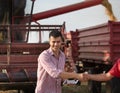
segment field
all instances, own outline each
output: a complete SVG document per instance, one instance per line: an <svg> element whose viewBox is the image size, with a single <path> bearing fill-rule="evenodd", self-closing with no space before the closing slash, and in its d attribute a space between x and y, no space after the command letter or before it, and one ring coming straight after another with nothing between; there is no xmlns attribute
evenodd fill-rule
<svg viewBox="0 0 120 93"><path fill-rule="evenodd" d="M85 84L83 84L79 86L77 85L65 86L64 85L62 90L63 92L61 93L90 93L89 90L88 86ZM107 91L106 92L106 88L105 84L102 84L102 92L100 93L111 93Z"/></svg>
<svg viewBox="0 0 120 93"><path fill-rule="evenodd" d="M81 84L80 86L76 85L64 85L62 88L62 93L90 93L88 87L86 83ZM18 93L18 91L14 90L11 90L7 91L0 91L0 93ZM107 91L106 90L105 84L102 84L102 93L109 93L111 92ZM19 93L24 93L22 91Z"/></svg>

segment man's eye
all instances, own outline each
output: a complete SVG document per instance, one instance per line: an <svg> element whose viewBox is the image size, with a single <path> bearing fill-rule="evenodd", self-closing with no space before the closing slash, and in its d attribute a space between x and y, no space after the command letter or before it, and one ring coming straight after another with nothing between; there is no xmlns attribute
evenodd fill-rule
<svg viewBox="0 0 120 93"><path fill-rule="evenodd" d="M60 43L60 41L57 41L57 43Z"/></svg>
<svg viewBox="0 0 120 93"><path fill-rule="evenodd" d="M60 41L53 41L53 43L60 43Z"/></svg>

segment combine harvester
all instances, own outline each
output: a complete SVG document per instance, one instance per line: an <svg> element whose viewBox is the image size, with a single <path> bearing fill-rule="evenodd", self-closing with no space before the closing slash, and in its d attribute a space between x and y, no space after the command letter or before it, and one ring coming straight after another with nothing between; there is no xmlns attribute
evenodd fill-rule
<svg viewBox="0 0 120 93"><path fill-rule="evenodd" d="M19 6L11 6L18 3L14 1L19 1L19 4L23 4L23 9L25 8L26 0L14 0L12 1L5 2L5 4L9 4L8 11L7 9L3 12L2 10L2 12L4 16L0 16L1 17L3 17L3 20L0 20L1 21L0 30L0 89L3 90L12 90L10 89L22 90L26 93L34 93L35 85L36 87L37 71L37 58L38 56L41 52L49 47L49 45L47 42L43 42L43 37L42 33L48 33L52 30L56 29L62 33L64 37L65 41L68 40L67 35L65 29L65 22L61 25L42 25L36 21L41 20L47 18L70 12L94 6L101 4L105 5L102 0L86 0L86 1L75 4L46 11L35 14L32 14L35 0L32 0L32 4L31 13L30 15L24 16L24 11L20 10L22 11L20 13ZM90 52L90 55L90 56L94 56L95 52L97 56L96 58L100 55L102 55L102 58L104 53L100 54L103 48L107 49L108 58L110 58L110 63L111 62L115 59L111 60L111 59L116 57L115 56L111 51L113 46L109 44L109 39L111 40L112 39L111 44L113 44L114 43L117 47L118 50L119 44L115 42L113 42L112 43L113 39L108 36L113 36L114 31L119 33L119 30L114 30L113 31L115 25L116 28L115 29L120 27L118 22L112 22L110 23L97 28L98 29L103 27L103 31L95 30L89 33L88 30L80 33L78 29L76 32L70 32L72 45L74 53L78 54L72 54L74 55L73 59L75 63L82 61L84 63L91 63L94 67L97 61L98 62L102 65L102 67L106 65L106 60L103 64L103 61L99 57L96 62L96 60L91 57L89 58L92 58L92 62L88 57ZM99 35L100 34L99 38L100 40L92 42L86 41L88 43L87 45L93 45L89 50L88 46L84 46L86 45L84 38L83 41L75 41L77 40L83 36L88 35L90 36L93 32L94 35L91 36ZM29 37L30 32L38 32L39 34L39 39L37 43L28 43L28 39L33 37ZM98 46L99 44L98 49L101 49L99 52L94 50L91 54L90 51L92 51L94 45L95 48L96 47L93 43L97 44ZM105 36L109 37L104 40L106 41L102 40L100 36L104 37ZM1 0L0 6L4 5L4 0ZM19 12L15 10L14 9L14 8L18 9L15 7L18 7ZM77 32L78 36L76 40L75 39L76 35L75 35ZM81 48L87 48L87 49L84 54L84 49ZM32 25L31 22L35 22L35 25ZM112 32L111 29L108 30L109 27L112 27ZM76 52L76 49L79 49L79 52ZM88 39L92 41L94 40L92 39ZM88 49L89 53L86 53ZM119 53L115 54L119 56ZM115 19L114 15L112 18ZM77 46L73 46L73 44L76 45ZM101 50L102 46L106 46L102 48ZM118 40L119 38L120 37L116 38ZM98 61L99 58L101 60L99 61ZM79 63L77 66L79 67ZM111 13L112 11L108 12ZM117 35L119 34L114 34Z"/></svg>

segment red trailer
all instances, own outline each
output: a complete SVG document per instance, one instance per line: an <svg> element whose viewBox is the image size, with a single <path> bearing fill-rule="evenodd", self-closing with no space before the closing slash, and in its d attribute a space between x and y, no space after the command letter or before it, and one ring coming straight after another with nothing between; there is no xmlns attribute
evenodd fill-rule
<svg viewBox="0 0 120 93"><path fill-rule="evenodd" d="M110 21L107 23L103 24L87 28L83 29L77 29L76 31L72 31L68 34L71 34L72 53L72 56L74 61L77 65L81 66L82 63L83 72L84 71L88 71L90 73L100 73L107 72L115 62L119 57L120 59L120 22L114 22ZM91 87L93 88L92 91L94 93L99 93L100 91L100 84L94 83L93 84ZM98 90L98 91L96 90L97 88Z"/></svg>
<svg viewBox="0 0 120 93"><path fill-rule="evenodd" d="M115 61L119 58L120 58L120 53L119 49L120 45L119 39L120 40L119 34L120 36L120 24L119 22L115 22L109 21L108 23L95 26L83 29L78 29L74 32L71 32L71 33L73 44L76 43L77 46L73 46L73 51L77 51L72 53L76 53L74 54L73 55L73 59L74 57L76 61L79 60L89 62L89 60L94 63L107 64L105 65L110 64L114 64Z"/></svg>

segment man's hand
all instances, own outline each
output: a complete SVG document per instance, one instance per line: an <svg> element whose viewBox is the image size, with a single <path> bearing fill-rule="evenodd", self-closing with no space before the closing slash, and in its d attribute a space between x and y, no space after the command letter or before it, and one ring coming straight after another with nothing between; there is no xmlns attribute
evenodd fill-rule
<svg viewBox="0 0 120 93"><path fill-rule="evenodd" d="M88 81L89 79L90 81L90 77L88 73L83 73L83 78Z"/></svg>
<svg viewBox="0 0 120 93"><path fill-rule="evenodd" d="M88 75L89 74L87 74L81 73L83 74L78 74L78 80L83 81L81 82L85 82L89 80Z"/></svg>

